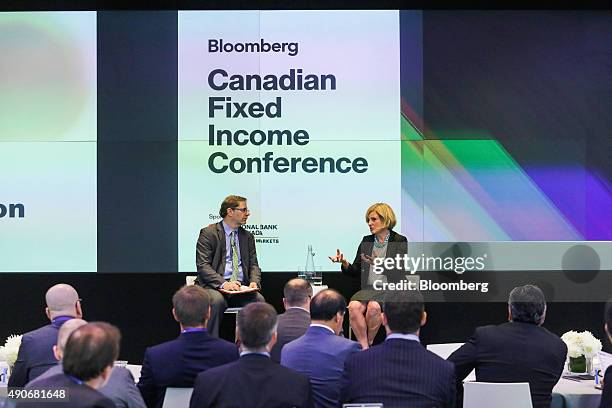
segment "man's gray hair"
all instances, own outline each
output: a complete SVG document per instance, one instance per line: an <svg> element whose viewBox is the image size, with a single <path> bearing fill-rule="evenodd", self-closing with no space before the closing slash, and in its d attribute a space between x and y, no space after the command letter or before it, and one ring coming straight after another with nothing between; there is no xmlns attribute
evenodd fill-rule
<svg viewBox="0 0 612 408"><path fill-rule="evenodd" d="M238 332L243 346L251 350L256 350L265 347L270 341L273 335L277 330L277 314L274 308L270 305L264 302L254 302L248 304L239 311L237 318L237 322Z"/></svg>
<svg viewBox="0 0 612 408"><path fill-rule="evenodd" d="M534 285L525 285L523 286L515 287L510 293L508 302L510 309L512 321L538 324L542 324L544 320L546 309L546 302L545 297L540 288Z"/></svg>

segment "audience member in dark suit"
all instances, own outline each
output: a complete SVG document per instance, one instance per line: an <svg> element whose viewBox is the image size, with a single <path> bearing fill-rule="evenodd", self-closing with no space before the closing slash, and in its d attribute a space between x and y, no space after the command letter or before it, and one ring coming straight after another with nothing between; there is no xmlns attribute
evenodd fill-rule
<svg viewBox="0 0 612 408"><path fill-rule="evenodd" d="M56 284L48 290L45 297L47 306L45 312L52 324L47 325L23 335L17 358L8 382L8 387L23 387L51 367L57 364L52 349L56 342L59 328L69 319L82 317L82 311L79 296L75 289L71 286L66 284Z"/></svg>
<svg viewBox="0 0 612 408"><path fill-rule="evenodd" d="M310 314L312 322L306 333L301 337L285 345L281 353L281 364L309 377L313 395L314 407L323 407L334 408L338 406L340 390L340 380L343 373L345 360L354 353L360 351L359 343L338 336L342 329L346 307L346 302L343 296L334 290L329 289L320 292L311 300Z"/></svg>
<svg viewBox="0 0 612 408"><path fill-rule="evenodd" d="M308 328L311 320L309 307L312 294L312 287L305 279L296 278L288 281L285 285L283 302L286 312L278 316L277 335L277 341L273 347L271 353L271 359L280 363L281 351L284 345L302 336Z"/></svg>
<svg viewBox="0 0 612 408"><path fill-rule="evenodd" d="M345 372L342 380L341 403L383 403L385 408L409 408L455 407L455 378L453 365L427 350L421 344L419 339L420 327L426 323L426 315L422 295L417 291L387 292L384 301L383 323L387 333L385 342L353 355L348 358L345 365Z"/></svg>
<svg viewBox="0 0 612 408"><path fill-rule="evenodd" d="M609 366L605 372L602 396L600 404L600 408L608 408L612 407L612 366ZM605 312L605 330L608 335L609 340L612 342L612 300L607 302Z"/></svg>
<svg viewBox="0 0 612 408"><path fill-rule="evenodd" d="M237 339L241 345L241 355L238 361L208 370L197 376L190 404L190 408L221 407L280 408L292 407L299 408L312 406L312 397L308 378L276 363L271 360L269 353L276 340L276 332L277 314L273 307L263 302L247 304L237 315Z"/></svg>
<svg viewBox="0 0 612 408"><path fill-rule="evenodd" d="M105 384L110 376L113 369L113 364L119 355L120 334L117 328L107 323L98 322L84 325L73 331L66 344L63 357L63 373L57 374L28 385L26 390L46 389L65 390L68 402L57 400L35 401L28 403L19 403L17 407L26 406L44 406L48 408L115 408L114 402L96 390Z"/></svg>
<svg viewBox="0 0 612 408"><path fill-rule="evenodd" d="M162 406L167 387L192 387L196 376L203 371L238 359L238 348L232 343L211 336L207 333L206 326L210 313L210 298L204 289L198 286L192 285L183 287L177 291L173 297L173 307L172 312L175 319L180 325L181 333L178 338L147 349L143 361L141 375L138 385L147 407L152 408Z"/></svg>
<svg viewBox="0 0 612 408"><path fill-rule="evenodd" d="M134 379L130 371L123 367L114 367L106 384L99 388L98 391L112 400L115 404L116 408L145 408L145 404L139 391L135 384ZM49 377L63 373L63 366L62 362L65 346L69 336L74 330L88 323L84 320L75 318L70 320L63 324L58 333L57 343L53 348L54 354L59 363L48 370L27 385L37 389L37 384Z"/></svg>
<svg viewBox="0 0 612 408"><path fill-rule="evenodd" d="M218 214L224 219L220 222L201 229L196 248L196 265L198 273L196 283L204 287L211 299L212 312L208 324L208 330L212 336L218 337L220 322L227 307L240 307L250 302L265 301L261 293L223 294L218 290L239 291L242 285L260 289L261 273L258 263L254 235L242 227L246 222L250 213L247 204L246 198L230 194L222 203Z"/></svg>
<svg viewBox="0 0 612 408"><path fill-rule="evenodd" d="M361 289L351 297L348 308L350 324L357 340L364 350L371 346L382 323L381 312L381 304L384 297L384 292L373 288L375 281L384 281L393 282L403 278L405 273L394 268L387 268L380 266L382 270L379 274L373 265L376 258L394 258L407 254L407 238L392 230L396 224L396 217L391 207L384 203L377 203L370 206L364 216L372 235L364 236L359 246L353 263L349 263L339 249L334 257L329 257L332 262L341 262L341 273L361 278Z"/></svg>
<svg viewBox="0 0 612 408"><path fill-rule="evenodd" d="M455 364L458 386L458 404L462 406L463 396L462 380L475 368L476 378L478 382L529 382L533 407L550 407L552 390L562 374L567 354L567 347L561 339L541 326L545 320L546 310L546 303L544 295L538 287L531 285L526 285L512 289L509 298L509 322L496 326L485 326L477 328L471 338L461 347L449 356L448 360Z"/></svg>

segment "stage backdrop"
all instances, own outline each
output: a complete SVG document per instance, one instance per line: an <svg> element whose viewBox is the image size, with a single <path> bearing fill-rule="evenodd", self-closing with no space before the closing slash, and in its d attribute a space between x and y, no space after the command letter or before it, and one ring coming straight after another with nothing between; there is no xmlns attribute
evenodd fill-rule
<svg viewBox="0 0 612 408"><path fill-rule="evenodd" d="M306 248L313 244L316 265L330 271L338 269L326 259L339 247L350 259L367 228L363 211L374 202L385 201L395 209L399 222L395 229L408 237L410 255L416 260L440 258L454 265L469 258L480 260L490 284L513 283L513 271L557 271L559 280L545 282L566 300L606 299L612 267L611 168L609 162L612 92L610 69L612 21L609 14L552 12L348 11L193 11L13 12L0 15L0 272L195 272L195 246L199 229L219 220L217 207L227 194L245 195L252 213L247 228L255 234L263 273L294 272L306 263ZM481 270L448 268L435 261L419 270L443 269L454 279L485 277ZM507 287L498 286L500 297Z"/></svg>

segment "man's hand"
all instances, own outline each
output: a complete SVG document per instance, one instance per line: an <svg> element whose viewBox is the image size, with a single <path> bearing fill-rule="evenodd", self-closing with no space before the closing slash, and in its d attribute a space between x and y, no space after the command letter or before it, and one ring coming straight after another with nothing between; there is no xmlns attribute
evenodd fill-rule
<svg viewBox="0 0 612 408"><path fill-rule="evenodd" d="M223 284L221 288L230 291L239 291L241 286L239 282L235 281L228 281Z"/></svg>
<svg viewBox="0 0 612 408"><path fill-rule="evenodd" d="M256 282L251 282L249 286L249 288L259 289L258 288L258 286Z"/></svg>

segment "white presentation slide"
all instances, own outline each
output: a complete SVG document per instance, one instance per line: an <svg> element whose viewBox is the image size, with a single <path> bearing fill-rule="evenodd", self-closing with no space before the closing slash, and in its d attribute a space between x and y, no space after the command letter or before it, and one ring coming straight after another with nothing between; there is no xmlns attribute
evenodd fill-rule
<svg viewBox="0 0 612 408"><path fill-rule="evenodd" d="M195 244L201 228L220 221L219 208L224 197L234 194L246 197L251 215L245 227L255 235L260 266L263 271L294 271L305 265L308 245L313 244L315 265L325 270L338 270L327 258L339 248L352 260L361 238L369 234L364 211L375 202L387 202L394 210L399 221L401 193L399 15L397 11L245 11L215 12L179 11L179 271L195 271Z"/></svg>
<svg viewBox="0 0 612 408"><path fill-rule="evenodd" d="M95 272L97 268L97 182L96 147L97 131L96 12L13 12L0 14L0 272Z"/></svg>

